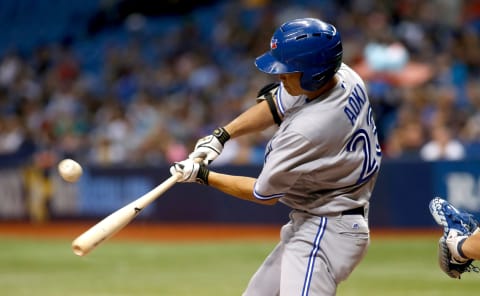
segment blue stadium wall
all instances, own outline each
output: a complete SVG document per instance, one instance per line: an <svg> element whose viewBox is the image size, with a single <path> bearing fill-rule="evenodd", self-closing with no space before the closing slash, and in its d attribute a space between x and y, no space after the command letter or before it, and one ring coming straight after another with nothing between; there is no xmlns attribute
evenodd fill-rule
<svg viewBox="0 0 480 296"><path fill-rule="evenodd" d="M11 166L0 168L0 220L37 219L97 219L102 218L152 189L169 177L168 167L150 168L111 168L85 167L81 181L75 184L66 183L54 172L47 176L47 186L27 176L28 168ZM455 162L422 162L384 161L371 202L370 213L370 223L372 227L403 228L418 228L431 227L435 225L428 211L428 203L435 195L449 199L457 207L471 211L476 215L480 215L480 160ZM137 219L155 222L192 223L217 223L281 224L287 221L289 210L285 205L263 206L233 198L209 187L196 184L176 184L157 200L143 211ZM257 166L225 166L215 168L221 172L256 177L262 168ZM48 211L47 216L38 213L43 208Z"/></svg>

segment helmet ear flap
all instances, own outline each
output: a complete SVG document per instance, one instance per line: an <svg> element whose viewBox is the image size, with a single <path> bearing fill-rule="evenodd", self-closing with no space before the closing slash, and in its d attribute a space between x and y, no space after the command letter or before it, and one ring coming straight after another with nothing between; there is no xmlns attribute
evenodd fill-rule
<svg viewBox="0 0 480 296"><path fill-rule="evenodd" d="M328 80L334 76L338 69L338 68L334 70L329 70L322 72L313 74L305 73L302 74L301 83L302 88L306 90L312 91L316 90L320 88L328 82Z"/></svg>
<svg viewBox="0 0 480 296"><path fill-rule="evenodd" d="M321 88L324 84L325 85L328 80L328 78L333 77L329 75L328 76L323 73L322 74L318 74L313 76L312 79L312 83L315 87L313 88L317 89Z"/></svg>
<svg viewBox="0 0 480 296"><path fill-rule="evenodd" d="M318 89L322 87L327 81L327 77L326 73L323 72L321 73L310 75L307 73L302 73L302 78L301 76L300 83L302 88L309 91L313 91Z"/></svg>
<svg viewBox="0 0 480 296"><path fill-rule="evenodd" d="M304 89L312 91L316 90L320 88L328 82L335 74L339 69L341 65L342 61L342 57L343 55L341 51L335 60L331 61L321 72L315 72L307 70L303 73L301 80L301 85Z"/></svg>

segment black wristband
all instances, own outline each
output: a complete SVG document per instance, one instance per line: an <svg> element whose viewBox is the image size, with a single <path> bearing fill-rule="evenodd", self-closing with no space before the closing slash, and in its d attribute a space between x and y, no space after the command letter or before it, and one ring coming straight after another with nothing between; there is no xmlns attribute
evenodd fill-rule
<svg viewBox="0 0 480 296"><path fill-rule="evenodd" d="M220 128L216 128L213 132L213 135L217 138L222 145L223 145L230 139L230 135L229 134L223 127L218 127Z"/></svg>
<svg viewBox="0 0 480 296"><path fill-rule="evenodd" d="M200 165L199 170L197 174L196 181L201 184L208 185L208 178L210 170L204 165Z"/></svg>
<svg viewBox="0 0 480 296"><path fill-rule="evenodd" d="M457 251L458 253L462 258L469 259L468 256L467 258L463 252L462 247L467 238L463 238L457 245Z"/></svg>

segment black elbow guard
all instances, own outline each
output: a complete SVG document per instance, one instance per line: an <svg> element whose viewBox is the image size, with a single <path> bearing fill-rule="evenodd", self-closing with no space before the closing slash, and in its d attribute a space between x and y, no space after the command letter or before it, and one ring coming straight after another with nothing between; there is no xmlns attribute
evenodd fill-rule
<svg viewBox="0 0 480 296"><path fill-rule="evenodd" d="M276 82L272 83L270 83L266 85L260 89L257 95L257 103L262 102L260 101L266 100L268 104L271 113L273 117L274 121L277 125L280 125L282 121L279 115L278 114L276 106L274 101L274 97L276 94L278 90L280 83Z"/></svg>
<svg viewBox="0 0 480 296"><path fill-rule="evenodd" d="M272 89L275 94L280 84L279 82L272 82L274 83L270 83L264 86L258 91L257 96L257 101L263 99L261 97L268 93L272 93Z"/></svg>

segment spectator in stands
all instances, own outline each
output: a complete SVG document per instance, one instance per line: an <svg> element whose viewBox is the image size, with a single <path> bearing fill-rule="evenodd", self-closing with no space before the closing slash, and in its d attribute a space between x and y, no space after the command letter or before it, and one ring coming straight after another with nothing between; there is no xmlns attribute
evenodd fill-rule
<svg viewBox="0 0 480 296"><path fill-rule="evenodd" d="M266 84L251 63L251 58L264 51L263 40L288 14L289 19L297 14L322 14L336 20L348 49L343 56L347 63L361 67L368 58L371 67L364 72L375 114L380 117L378 129L386 157L419 157L420 149L425 142L423 131L431 129L429 121L448 126L451 134L460 134L468 156L475 154L479 136L475 130L479 106L472 101L471 85L480 85L477 78L480 73L479 43L480 29L475 1L420 1L414 6L408 1L399 1L387 6L381 1L367 1L369 5L359 5L354 1L316 1L312 0L279 5L275 1L260 2L248 7L244 1L219 1L205 10L187 12L184 18L147 17L133 35L119 19L110 24L109 34L103 34L100 25L86 38L65 38L22 51L5 49L0 57L0 111L3 116L22 109L20 121L27 135L40 148L62 154L66 150L84 154L84 147L104 146L113 140L93 137L86 139L85 135L102 128L104 107L112 100L120 102L133 126L142 130L134 137L143 137L160 125L173 134L174 141L190 148L199 135L235 116L240 104L251 104L236 98L244 89L259 89L250 83ZM242 155L227 162L251 162L247 145L258 151L264 141L261 136L242 144ZM181 154L182 147L174 145L169 150L159 149L157 159L166 159L170 155ZM135 138L130 151L141 157L148 155L140 153L142 140ZM140 111L145 95L150 96L148 110ZM143 163L145 159L126 159L125 164ZM416 116L405 121L404 109ZM70 123L75 127L74 132L64 131ZM432 17L432 6L441 18ZM115 13L114 6L101 8ZM32 110L27 110L25 104L32 104ZM32 27L42 25L32 21ZM205 110L214 110L215 116ZM94 157L92 162L101 161Z"/></svg>
<svg viewBox="0 0 480 296"><path fill-rule="evenodd" d="M12 114L4 117L0 121L0 154L4 154L15 153L19 149L25 140L25 131L20 118L16 114Z"/></svg>
<svg viewBox="0 0 480 296"><path fill-rule="evenodd" d="M431 136L431 140L421 147L420 154L423 160L429 161L440 160L462 160L465 156L465 149L461 142L454 138L450 130L447 126L443 125L435 125L432 129L430 134Z"/></svg>

